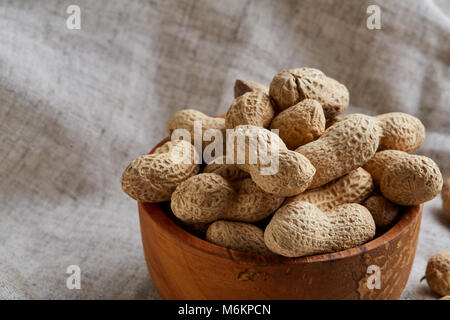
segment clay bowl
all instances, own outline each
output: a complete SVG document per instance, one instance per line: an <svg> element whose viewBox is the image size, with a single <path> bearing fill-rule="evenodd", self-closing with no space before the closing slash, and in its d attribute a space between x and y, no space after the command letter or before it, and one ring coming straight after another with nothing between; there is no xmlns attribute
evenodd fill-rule
<svg viewBox="0 0 450 320"><path fill-rule="evenodd" d="M165 299L397 299L406 285L413 263L417 244L423 205L405 208L400 220L388 231L371 241L358 247L339 252L299 258L271 257L249 254L217 246L201 239L184 230L170 211L168 203L156 204L138 203L143 248L149 272L160 295ZM373 271L367 271L370 265L378 266L380 271L380 289L368 288L368 279ZM155 148L166 142L168 138L159 143Z"/></svg>

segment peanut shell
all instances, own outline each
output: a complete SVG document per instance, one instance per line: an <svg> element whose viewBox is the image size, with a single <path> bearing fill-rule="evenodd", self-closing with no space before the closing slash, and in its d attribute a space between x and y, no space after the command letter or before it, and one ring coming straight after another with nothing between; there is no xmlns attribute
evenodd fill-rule
<svg viewBox="0 0 450 320"><path fill-rule="evenodd" d="M386 229L392 226L397 219L400 213L400 208L396 205L383 197L379 195L373 195L366 200L363 204L370 212L375 222L376 227L381 230Z"/></svg>
<svg viewBox="0 0 450 320"><path fill-rule="evenodd" d="M190 177L198 173L200 167L195 162L198 155L194 147L188 142L181 140L167 142L159 148L152 154L140 156L129 164L123 173L121 182L123 191L135 200L143 202L161 202L170 200L172 193L179 184ZM177 163L178 157L188 156L186 163Z"/></svg>
<svg viewBox="0 0 450 320"><path fill-rule="evenodd" d="M312 204L301 201L295 201L281 207L274 215L271 220L264 233L264 238L266 246L273 252L288 257L299 257L322 253L335 252L358 246L372 239L375 234L375 225L372 217L369 211L364 207L358 204L346 204L336 207L325 213Z"/></svg>
<svg viewBox="0 0 450 320"><path fill-rule="evenodd" d="M311 68L299 68L281 72L275 76L271 82L269 91L271 96L275 102L280 111L290 107L305 99L313 99L318 101L322 106L326 118L330 119L342 113L347 109L349 102L349 94L347 88L335 80L326 76L322 71Z"/></svg>
<svg viewBox="0 0 450 320"><path fill-rule="evenodd" d="M346 174L362 166L372 158L378 148L381 130L376 123L371 117L362 115L355 115L355 116L338 122L325 131L325 133L318 139L305 145L301 146L295 150L306 157L316 169L316 173L309 187L309 189L319 187Z"/></svg>
<svg viewBox="0 0 450 320"><path fill-rule="evenodd" d="M300 146L315 140L321 135L322 135L325 129L325 117L320 103L314 100L306 99L293 106L283 111L274 118L270 127L272 129L279 129L279 135L289 149L294 149Z"/></svg>
<svg viewBox="0 0 450 320"><path fill-rule="evenodd" d="M384 150L398 150L411 153L420 148L425 139L425 128L419 119L409 114L398 112L393 112L380 115L375 117L378 122L378 124L382 129L382 135L379 146L379 151Z"/></svg>
<svg viewBox="0 0 450 320"><path fill-rule="evenodd" d="M177 129L183 129L187 130L190 134L191 138L191 144L194 144L194 121L201 121L201 133L202 137L207 130L219 130L222 136L225 137L225 119L221 118L210 117L201 112L197 110L191 109L184 109L177 112L169 121L166 127L167 132L172 135L173 131ZM206 141L206 139L202 141L202 151L213 141ZM225 139L223 139L223 144L225 144Z"/></svg>
<svg viewBox="0 0 450 320"><path fill-rule="evenodd" d="M171 208L175 216L186 223L207 223L222 219L245 222L255 222L263 219L270 215L280 206L284 199L264 192L250 179L244 179L237 183L233 184L218 174L212 173L204 173L192 177L180 184L172 195Z"/></svg>
<svg viewBox="0 0 450 320"><path fill-rule="evenodd" d="M239 125L252 125L266 128L269 127L275 113L269 95L261 91L250 91L235 99L228 110L225 119L225 125L227 129L232 129Z"/></svg>
<svg viewBox="0 0 450 320"><path fill-rule="evenodd" d="M432 290L441 296L445 296L450 295L450 251L443 251L434 255L429 259L426 270L426 273L424 277L427 281L428 284Z"/></svg>
<svg viewBox="0 0 450 320"><path fill-rule="evenodd" d="M236 98L248 92L255 91L261 91L267 94L268 96L269 92L269 88L257 82L250 81L246 81L237 79L235 82L234 89L234 98Z"/></svg>
<svg viewBox="0 0 450 320"><path fill-rule="evenodd" d="M264 231L252 224L220 220L212 223L208 228L206 234L206 240L219 246L244 252L266 255L274 255L265 245L264 240Z"/></svg>
<svg viewBox="0 0 450 320"><path fill-rule="evenodd" d="M301 201L313 204L322 211L328 211L337 206L348 203L360 203L363 201L373 192L374 188L371 175L362 168L358 168L350 173L327 184L321 187L309 190L294 197L286 199L285 204L295 201Z"/></svg>
<svg viewBox="0 0 450 320"><path fill-rule="evenodd" d="M245 137L244 143L238 144L239 139L234 139L235 150L239 150L239 153L245 154L245 161L240 163L235 157L235 162L239 168L249 173L253 181L264 191L282 197L293 196L302 192L308 187L312 180L315 173L315 169L307 158L293 151L288 150L282 140L276 135L270 131L263 128L246 125L235 127L234 131L237 137ZM252 164L252 159L256 160Z"/></svg>

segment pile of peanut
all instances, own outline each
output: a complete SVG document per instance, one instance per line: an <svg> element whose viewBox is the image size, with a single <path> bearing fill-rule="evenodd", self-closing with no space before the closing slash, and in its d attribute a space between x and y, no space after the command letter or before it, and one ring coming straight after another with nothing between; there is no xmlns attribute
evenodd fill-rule
<svg viewBox="0 0 450 320"><path fill-rule="evenodd" d="M316 69L300 68L281 72L274 77L269 88L259 83L237 80L235 86L235 98L228 110L225 119L210 117L196 110L187 109L177 112L169 122L167 128L169 135L177 129L185 129L194 137L194 121L201 120L203 133L210 128L222 132L231 130L236 140L223 142L226 148L243 136L246 147L242 161L227 162L225 154L215 154L215 159L208 163L174 161L174 154L182 154L195 160L211 146L207 138L200 144L184 140L172 140L161 146L152 154L140 156L129 164L122 176L122 189L133 199L143 202L169 202L173 213L188 229L203 235L209 242L224 247L251 253L297 257L340 251L361 245L392 226L397 220L402 211L401 207L421 204L436 197L442 189L443 179L437 164L427 157L411 154L424 143L425 129L420 120L408 114L395 112L373 117L361 114L342 115L349 105L349 93L345 86ZM266 149L276 148L278 170L269 175L262 172L266 163L258 158L260 151L247 145L254 137ZM279 134L272 133L271 129L279 129Z"/></svg>

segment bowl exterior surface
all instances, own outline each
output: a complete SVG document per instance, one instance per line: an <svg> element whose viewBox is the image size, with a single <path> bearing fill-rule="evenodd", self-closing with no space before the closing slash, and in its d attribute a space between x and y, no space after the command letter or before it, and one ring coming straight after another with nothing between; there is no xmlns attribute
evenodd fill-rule
<svg viewBox="0 0 450 320"><path fill-rule="evenodd" d="M422 212L422 206L406 208L402 218L385 234L362 246L336 253L291 259L282 257L265 257L251 255L219 247L201 240L184 230L157 204L139 203L140 224L144 251L148 269L155 285L162 298L167 299L397 299L406 285L413 263L417 244Z"/></svg>

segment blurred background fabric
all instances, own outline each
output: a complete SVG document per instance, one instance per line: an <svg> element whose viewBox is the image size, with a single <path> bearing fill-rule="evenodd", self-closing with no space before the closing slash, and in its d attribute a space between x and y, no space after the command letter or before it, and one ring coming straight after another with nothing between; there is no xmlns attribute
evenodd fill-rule
<svg viewBox="0 0 450 320"><path fill-rule="evenodd" d="M0 299L160 299L147 272L141 243L136 202L121 192L120 179L123 170L132 159L145 153L166 135L165 126L171 115L182 108L194 108L210 115L224 114L233 100L233 86L236 78L256 81L268 85L275 74L282 70L304 66L317 68L349 87L351 108L345 113L362 112L371 115L394 111L404 111L419 117L427 128L427 137L424 145L417 153L432 157L439 165L445 178L450 176L450 7L447 0L410 1L318 0L291 1L247 0L187 0L107 1L1 0L0 8ZM444 218L439 197L425 205L417 254L409 281L401 299L437 299L424 282L420 283L428 258L436 252L450 248L450 222ZM66 289L66 270L69 265L79 265L81 269L81 290ZM377 4L381 10L381 30L369 30L366 26L367 6ZM76 3L81 9L81 30L68 30L66 7Z"/></svg>

